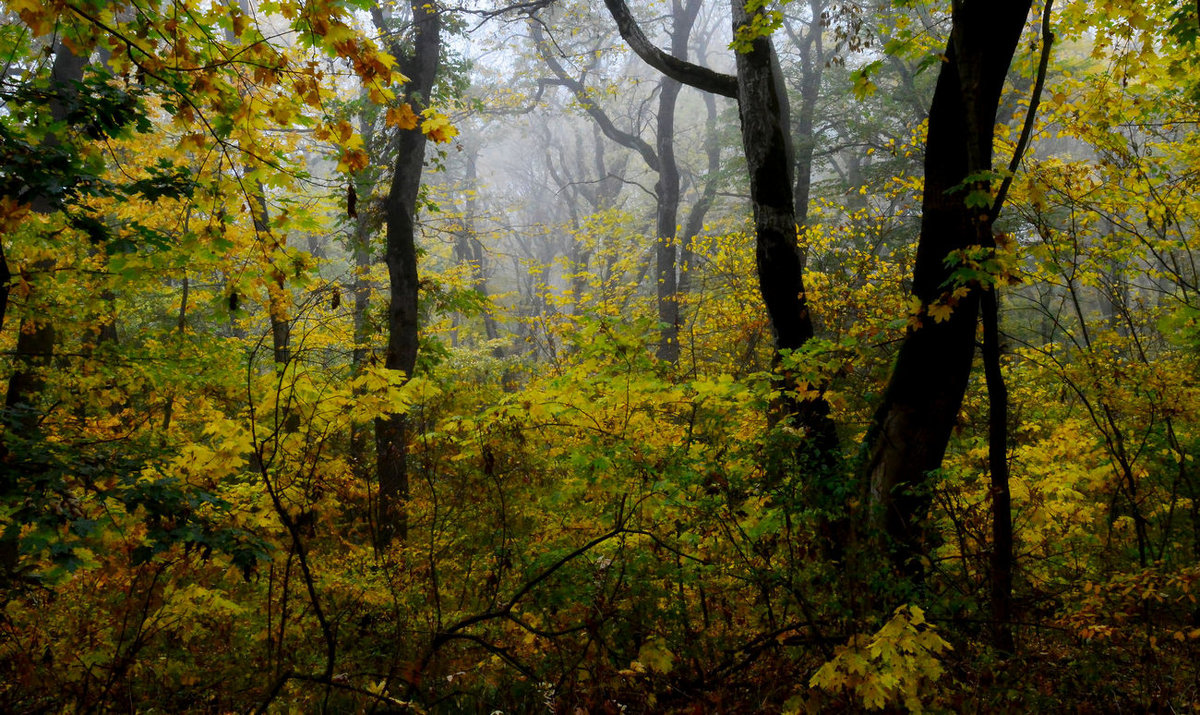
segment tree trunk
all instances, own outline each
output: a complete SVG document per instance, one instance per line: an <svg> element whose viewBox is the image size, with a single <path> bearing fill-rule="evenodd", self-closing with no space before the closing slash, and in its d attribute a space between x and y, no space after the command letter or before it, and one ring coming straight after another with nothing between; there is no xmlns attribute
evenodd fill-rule
<svg viewBox="0 0 1200 715"><path fill-rule="evenodd" d="M277 370L282 370L290 360L290 322L288 316L288 304L291 299L286 287L284 273L271 263L271 254L269 250L267 260L272 272L268 286L268 307L273 349L272 356ZM259 181L255 186L250 200L254 206L252 213L254 229L260 240L271 249L279 245L270 228L269 210L264 186Z"/></svg>
<svg viewBox="0 0 1200 715"><path fill-rule="evenodd" d="M737 53L737 80L743 144L750 180L750 190L756 230L756 259L760 289L773 329L777 361L783 351L799 351L814 334L813 322L807 305L797 238L796 214L793 191L793 147L790 139L787 96L773 47L768 37L753 39L749 51ZM789 376L785 381L781 417L792 417L796 426L807 430L808 438L802 448L801 461L824 466L836 449L837 439L828 404L822 397L800 399L787 395L798 386ZM740 0L731 0L735 29L752 21Z"/></svg>
<svg viewBox="0 0 1200 715"><path fill-rule="evenodd" d="M680 174L674 148L675 118L677 100L683 85L676 79L665 77L661 81L656 131L659 177L656 187L656 291L658 314L661 330L657 355L660 360L672 363L678 362L680 317L677 264L677 238L680 197ZM678 0L672 0L671 54L686 59L690 34L701 4L698 0L688 0L686 7Z"/></svg>
<svg viewBox="0 0 1200 715"><path fill-rule="evenodd" d="M810 0L811 19L807 33L803 38L788 30L800 52L800 69L801 73L800 104L797 112L795 134L795 167L794 200L796 223L801 234L807 228L812 180L814 154L816 142L814 131L816 109L819 98L825 58L823 50L821 17L824 5L822 0ZM802 269L805 265L807 257L805 249L800 247Z"/></svg>
<svg viewBox="0 0 1200 715"><path fill-rule="evenodd" d="M402 371L411 378L416 364L418 341L418 280L416 246L416 206L425 154L426 138L419 128L401 131L397 143L397 153L390 189L384 203L387 224L385 258L389 273L390 301L388 312L388 338L385 362L386 369ZM410 492L407 465L407 417L402 414L392 414L376 419L377 468L379 481L379 498L376 539L377 547L385 547L395 538L404 539L407 535L407 518L404 504ZM410 80L406 87L405 97L418 115L429 103L438 67L441 47L441 21L438 8L432 3L413 3L413 53L403 59L401 70Z"/></svg>
<svg viewBox="0 0 1200 715"><path fill-rule="evenodd" d="M694 262L694 254L692 250L692 240L701 233L707 213L713 204L716 196L721 157L721 143L717 125L717 111L715 97L710 93L704 93L703 98L706 108L705 151L707 160L704 186L689 212L680 246L680 264L678 294L685 297L691 290L691 273Z"/></svg>
<svg viewBox="0 0 1200 715"><path fill-rule="evenodd" d="M991 168L993 126L1003 84L1030 7L1028 0L992 4L976 0L955 3L951 38L939 76L930 112L926 149L922 224L913 277L913 294L924 308L942 298L953 270L944 261L953 252L973 245L994 246L989 212L967 206L966 197L972 191L988 192L987 180L963 185L968 176ZM866 436L863 481L870 491L874 522L890 540L890 554L896 567L912 576L920 576L919 558L925 551L924 523L930 502L928 474L940 468L968 382L974 352L980 292L975 288L956 302L951 317L938 323L922 311L919 326L910 329L901 347L886 392Z"/></svg>
<svg viewBox="0 0 1200 715"><path fill-rule="evenodd" d="M992 644L999 652L1012 654L1015 648L1012 626L1012 587L1014 562L1011 502L1008 461L1008 394L1001 366L1001 350L999 338L999 286L994 286L982 296L983 358L989 403L989 469L991 476L991 497L993 538L991 562Z"/></svg>
<svg viewBox="0 0 1200 715"><path fill-rule="evenodd" d="M659 177L656 187L656 294L660 335L657 357L665 362L676 363L679 357L679 306L677 298L677 259L676 238L680 197L680 176L674 149L674 125L676 102L683 84L665 76L661 81L657 125L657 146L659 161Z"/></svg>
<svg viewBox="0 0 1200 715"><path fill-rule="evenodd" d="M806 303L798 245L793 187L793 156L787 95L769 37L754 38L747 52L737 52L737 77L720 74L664 52L648 42L623 0L604 0L623 38L640 58L669 77L703 90L738 99L743 146L748 168L756 231L756 259L760 290L773 331L777 363L785 351L800 350L813 335L813 323ZM823 491L832 486L833 464L836 460L837 434L824 398L796 398L797 383L791 375L784 375L784 394L772 416L772 420L789 419L808 434L795 455L799 466ZM753 19L742 0L730 0L734 29L750 24Z"/></svg>
<svg viewBox="0 0 1200 715"><path fill-rule="evenodd" d="M478 177L477 166L479 151L478 147L473 147L467 151L465 177L467 196L462 227L458 240L457 252L459 261L469 263L472 277L472 287L485 303L489 296L484 248L478 237L475 221L477 215ZM499 331L494 317L489 310L485 310L482 316L486 338L490 341L498 339ZM502 357L502 351L498 347L493 354L497 357Z"/></svg>

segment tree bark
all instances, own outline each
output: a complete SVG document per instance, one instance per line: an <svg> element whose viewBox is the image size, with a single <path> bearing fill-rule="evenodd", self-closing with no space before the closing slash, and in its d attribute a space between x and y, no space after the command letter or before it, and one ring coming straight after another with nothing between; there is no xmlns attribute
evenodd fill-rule
<svg viewBox="0 0 1200 715"><path fill-rule="evenodd" d="M388 338L385 362L386 369L399 370L410 378L415 370L418 342L418 280L416 246L416 206L425 154L426 136L418 129L400 131L391 185L383 206L387 223L385 255L389 276ZM383 549L395 539L406 539L407 519L404 503L408 497L407 443L408 421L405 414L390 414L376 420L376 439L379 494L376 545ZM401 70L410 80L406 86L405 97L418 115L429 103L439 65L441 46L441 11L432 3L414 2L412 6L413 22L413 50L402 62Z"/></svg>
<svg viewBox="0 0 1200 715"><path fill-rule="evenodd" d="M773 46L769 38L760 36L752 41L749 51L737 53L737 82L743 146L750 178L750 190L756 230L756 260L760 289L773 329L777 361L783 352L800 350L815 333L807 302L797 238L796 213L793 190L793 146L791 142L787 96ZM791 417L796 425L808 432L801 462L811 462L807 466L825 466L837 447L836 429L830 417L828 404L822 397L799 399L789 395L797 386L791 376L786 376L780 417ZM752 19L741 0L731 0L734 28L749 24Z"/></svg>
<svg viewBox="0 0 1200 715"><path fill-rule="evenodd" d="M977 0L957 0L954 6L952 32L930 110L926 148L922 224L913 276L913 294L924 308L942 298L953 270L944 264L949 254L972 245L993 246L990 211L967 207L966 196L973 191L988 191L988 181L963 182L971 175L991 168L993 128L1002 87L1032 2L1021 0L990 4ZM910 328L901 347L890 381L865 439L864 484L869 489L875 525L886 535L893 564L903 572L919 578L925 545L924 523L930 503L928 476L941 465L968 382L974 351L980 294L974 289L957 301L950 317L940 324L922 312L919 326Z"/></svg>

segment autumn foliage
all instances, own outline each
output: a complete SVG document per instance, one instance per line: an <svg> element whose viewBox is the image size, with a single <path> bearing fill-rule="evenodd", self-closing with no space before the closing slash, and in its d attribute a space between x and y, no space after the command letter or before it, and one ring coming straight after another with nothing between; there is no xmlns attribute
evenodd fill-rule
<svg viewBox="0 0 1200 715"><path fill-rule="evenodd" d="M406 12L355 0L137 3L3 0L0 30L0 377L6 381L0 448L0 712L846 712L1187 711L1200 709L1200 299L1196 255L1200 189L1195 7L1118 1L1053 7L1053 45L1027 147L1019 139L1047 38L1036 5L1008 74L994 136L995 171L963 179L963 197L984 212L1003 183L1007 195L990 240L943 256L949 279L932 302L912 294L929 104L952 12L941 3L747 2L750 21L720 43L735 52L774 32L789 87L819 67L811 188L796 236L815 336L796 349L776 350L760 287L736 107L680 94L682 195L702 221L670 238L655 228L654 176L589 123L599 115L639 132L659 78L616 59L613 19L586 3L431 5L451 34L431 96L405 98ZM995 520L988 384L976 365L940 468L926 475L920 542L902 565L862 473L864 445L906 335L948 322L984 292L999 297L1013 547L1009 649L996 639ZM417 203L420 342L414 374L385 369L390 278L381 258L397 136L431 139ZM407 428L404 530L383 523L374 430L398 414ZM533 30L497 64L459 54L486 20L517 28L514 12L560 34L553 80ZM812 434L779 405L824 404L837 431L833 454L812 455ZM677 252L678 291L665 299L652 261L661 240ZM662 300L677 307L677 359L662 358ZM486 166L490 140L511 172L500 186ZM703 37L730 33L723 5ZM797 60L802 22L817 62Z"/></svg>

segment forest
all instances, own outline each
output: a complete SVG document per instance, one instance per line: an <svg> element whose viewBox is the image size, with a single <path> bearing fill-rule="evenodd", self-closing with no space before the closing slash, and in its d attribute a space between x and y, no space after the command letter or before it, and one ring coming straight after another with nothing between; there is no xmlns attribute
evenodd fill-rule
<svg viewBox="0 0 1200 715"><path fill-rule="evenodd" d="M1200 292L1200 4L1178 0L163 0L0 0L0 711L8 713L507 713L1200 712Z"/></svg>

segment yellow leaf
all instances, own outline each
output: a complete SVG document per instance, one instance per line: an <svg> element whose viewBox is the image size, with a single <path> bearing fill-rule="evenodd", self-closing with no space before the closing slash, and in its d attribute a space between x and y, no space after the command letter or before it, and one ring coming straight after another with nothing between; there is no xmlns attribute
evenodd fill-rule
<svg viewBox="0 0 1200 715"><path fill-rule="evenodd" d="M386 124L396 127L402 130L408 130L416 128L419 120L408 103L395 107L387 108L385 119Z"/></svg>
<svg viewBox="0 0 1200 715"><path fill-rule="evenodd" d="M444 143L449 141L458 135L458 131L450 122L448 118L432 110L427 110L422 114L426 117L421 126L422 132L432 140L439 143Z"/></svg>
<svg viewBox="0 0 1200 715"><path fill-rule="evenodd" d="M954 309L950 305L944 304L936 303L930 305L928 309L929 315L938 323L944 322L949 319Z"/></svg>
<svg viewBox="0 0 1200 715"><path fill-rule="evenodd" d="M653 637L640 648L637 659L635 663L642 664L647 668L652 671L664 674L668 673L674 668L675 656L666 646L660 638ZM632 663L630 667L635 667Z"/></svg>

